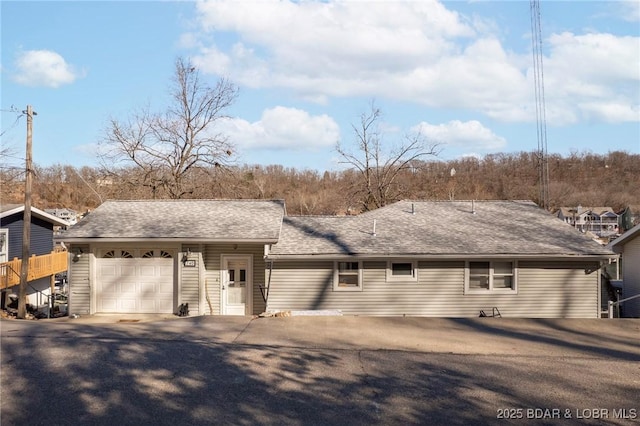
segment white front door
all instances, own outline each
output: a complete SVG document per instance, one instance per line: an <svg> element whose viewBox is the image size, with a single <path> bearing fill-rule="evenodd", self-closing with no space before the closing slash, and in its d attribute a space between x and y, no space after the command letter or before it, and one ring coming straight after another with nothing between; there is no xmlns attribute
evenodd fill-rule
<svg viewBox="0 0 640 426"><path fill-rule="evenodd" d="M247 315L251 314L251 299L252 281L251 260L251 256L223 256L222 285L222 313L225 315Z"/></svg>

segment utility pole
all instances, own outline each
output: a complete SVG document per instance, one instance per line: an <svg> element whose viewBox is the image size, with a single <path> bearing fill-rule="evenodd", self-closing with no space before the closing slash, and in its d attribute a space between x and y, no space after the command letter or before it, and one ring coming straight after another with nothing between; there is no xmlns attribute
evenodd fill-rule
<svg viewBox="0 0 640 426"><path fill-rule="evenodd" d="M37 115L32 109L31 105L27 105L27 110L23 111L27 116L26 154L25 179L24 211L23 220L22 251L22 255L17 318L22 319L26 318L26 294L28 279L30 250L31 218L31 208L32 176L33 172L32 167L32 138L33 116Z"/></svg>

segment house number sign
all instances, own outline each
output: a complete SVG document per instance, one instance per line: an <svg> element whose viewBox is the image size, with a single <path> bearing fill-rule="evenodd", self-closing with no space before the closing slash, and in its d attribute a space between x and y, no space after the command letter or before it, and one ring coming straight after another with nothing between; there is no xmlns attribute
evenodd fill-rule
<svg viewBox="0 0 640 426"><path fill-rule="evenodd" d="M184 266L187 267L196 267L196 260L187 260L184 262Z"/></svg>

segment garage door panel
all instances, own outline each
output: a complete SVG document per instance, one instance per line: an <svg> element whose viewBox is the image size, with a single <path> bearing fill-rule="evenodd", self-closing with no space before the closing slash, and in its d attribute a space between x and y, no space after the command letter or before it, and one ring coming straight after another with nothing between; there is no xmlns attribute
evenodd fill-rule
<svg viewBox="0 0 640 426"><path fill-rule="evenodd" d="M161 312L172 312L173 310L173 300L171 299L169 300L159 300L158 311Z"/></svg>
<svg viewBox="0 0 640 426"><path fill-rule="evenodd" d="M99 270L99 274L103 277L112 277L117 276L117 266L115 265L109 265L101 264Z"/></svg>
<svg viewBox="0 0 640 426"><path fill-rule="evenodd" d="M120 312L133 313L137 312L137 299L135 298L121 298L119 301L119 306Z"/></svg>
<svg viewBox="0 0 640 426"><path fill-rule="evenodd" d="M140 302L140 307L141 311L148 312L157 312L158 308L157 304L155 300L141 299Z"/></svg>
<svg viewBox="0 0 640 426"><path fill-rule="evenodd" d="M137 275L136 266L134 265L120 265L119 270L120 268L119 275L125 277L134 277Z"/></svg>
<svg viewBox="0 0 640 426"><path fill-rule="evenodd" d="M106 296L112 296L112 297L118 294L120 290L119 289L118 282L107 282L101 281L99 284L99 293L100 293Z"/></svg>
<svg viewBox="0 0 640 426"><path fill-rule="evenodd" d="M135 298L138 292L138 286L136 282L128 281L121 281L118 286L119 288L119 293L124 297L131 297Z"/></svg>
<svg viewBox="0 0 640 426"><path fill-rule="evenodd" d="M157 266L153 265L140 265L140 271L139 275L142 277L154 277L157 275L159 275L157 271Z"/></svg>
<svg viewBox="0 0 640 426"><path fill-rule="evenodd" d="M156 283L152 282L140 282L139 285L139 293L144 297L152 296L153 295L157 293L157 287Z"/></svg>
<svg viewBox="0 0 640 426"><path fill-rule="evenodd" d="M159 275L163 277L173 277L173 266L161 266L157 269L159 270Z"/></svg>
<svg viewBox="0 0 640 426"><path fill-rule="evenodd" d="M162 295L162 299L166 299L168 297L173 297L174 292L172 287L164 285L159 285L157 291L158 295Z"/></svg>
<svg viewBox="0 0 640 426"><path fill-rule="evenodd" d="M103 312L117 312L118 308L117 299L113 298L102 297L100 300L98 311Z"/></svg>
<svg viewBox="0 0 640 426"><path fill-rule="evenodd" d="M97 312L122 313L171 313L174 309L174 258L151 258L135 257L133 258L110 258L98 259L97 271L98 273L96 291L96 308Z"/></svg>

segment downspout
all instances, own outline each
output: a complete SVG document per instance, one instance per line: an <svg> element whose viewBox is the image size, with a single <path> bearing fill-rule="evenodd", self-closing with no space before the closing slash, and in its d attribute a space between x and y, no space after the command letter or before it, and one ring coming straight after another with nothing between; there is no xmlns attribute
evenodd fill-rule
<svg viewBox="0 0 640 426"><path fill-rule="evenodd" d="M263 292L261 288L261 290L264 302L265 302L265 310L267 309L268 301L268 296L271 283L271 279L273 266L273 260L268 260L270 246L266 244L264 246L264 257L263 255L264 260L269 262L269 267L267 281Z"/></svg>
<svg viewBox="0 0 640 426"><path fill-rule="evenodd" d="M268 299L269 291L271 283L271 279L273 266L273 260L269 260L269 273L267 283L267 285L265 289L265 293L264 297L265 301L265 311L268 306Z"/></svg>

